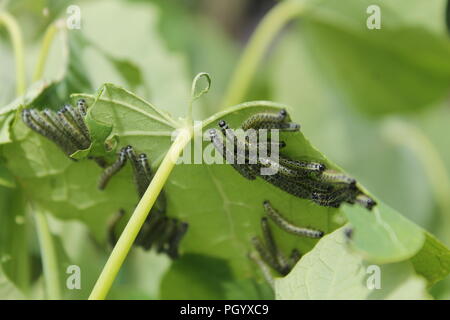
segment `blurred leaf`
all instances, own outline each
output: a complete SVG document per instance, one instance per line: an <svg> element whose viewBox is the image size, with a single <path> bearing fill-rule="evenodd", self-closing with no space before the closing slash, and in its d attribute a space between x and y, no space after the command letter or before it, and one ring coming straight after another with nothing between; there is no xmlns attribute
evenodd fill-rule
<svg viewBox="0 0 450 320"><path fill-rule="evenodd" d="M207 71L213 78L213 86L207 95L198 103L201 105L195 108L200 110L194 115L197 117L203 117L211 115L222 107L217 105L225 90L233 67L236 60L238 51L236 46L228 34L223 31L221 26L216 20L206 16L202 10L186 10L186 4L179 1L169 1L163 0L154 2L158 7L160 14L158 21L158 28L163 40L170 50L174 51L178 54L183 54L188 62L189 74L194 75L200 72ZM192 6L196 4L188 2ZM257 97L260 100L265 97Z"/></svg>
<svg viewBox="0 0 450 320"><path fill-rule="evenodd" d="M306 12L302 26L302 35L316 61L320 65L322 73L328 78L330 83L351 106L363 112L374 115L380 115L388 113L417 111L446 96L450 87L450 43L447 37L422 26L411 25L406 19L397 19L404 11L389 6L385 1L351 0L344 3L334 0L319 3ZM381 30L369 30L366 26L366 19L370 16L366 12L367 6L376 4L381 7ZM431 22L433 18L427 17Z"/></svg>
<svg viewBox="0 0 450 320"><path fill-rule="evenodd" d="M114 57L109 57L109 58L115 67L125 80L132 90L136 89L140 85L143 83L143 78L140 69L133 63L127 60L112 58Z"/></svg>
<svg viewBox="0 0 450 320"><path fill-rule="evenodd" d="M54 109L58 109L64 104L68 102L67 99L72 92L83 92L92 90L91 82L88 76L87 67L84 63L83 54L86 47L86 41L83 34L78 30L74 30L60 29L60 35L62 40L58 49L60 55L62 55L62 62L53 67L55 74L49 75L50 71L45 74L45 79L51 79L51 83L46 87L45 91L41 92L39 96L27 105L40 109L47 108ZM51 55L49 59L53 57Z"/></svg>
<svg viewBox="0 0 450 320"><path fill-rule="evenodd" d="M0 187L0 269L3 269L3 274L9 278L19 288L26 293L30 287L31 283L32 270L33 266L29 247L30 235L30 217L27 215L25 207L26 203L22 193L17 189L10 189Z"/></svg>
<svg viewBox="0 0 450 320"><path fill-rule="evenodd" d="M292 117L302 120L302 130L320 150L327 154L328 158L353 175L360 182L387 204L403 214L409 219L426 229L433 230L435 207L432 189L425 171L420 161L402 146L394 145L388 141L382 129L383 120L364 117L353 109L348 109L328 86L323 74L312 62L306 46L297 40L298 36L294 33L289 33L281 42L270 64L273 92L271 99L293 106ZM429 120L429 127L435 131L436 140L444 149L447 142L444 123L447 112L441 113ZM442 119L442 125L435 125L437 118ZM422 113L420 117L420 121L427 119ZM437 109L430 109L431 113Z"/></svg>
<svg viewBox="0 0 450 320"><path fill-rule="evenodd" d="M21 26L24 30L24 35L27 41L30 42L40 38L48 25L52 23L60 14L65 14L67 7L75 2L79 2L80 1L66 0L37 0L33 1L25 0L16 0L12 1L7 1L6 9L19 20Z"/></svg>
<svg viewBox="0 0 450 320"><path fill-rule="evenodd" d="M25 296L8 280L0 268L0 297L4 300L20 300L25 298Z"/></svg>
<svg viewBox="0 0 450 320"><path fill-rule="evenodd" d="M88 74L95 87L99 87L104 83L115 83L130 87L134 86L128 83L130 79L124 78L124 72L123 65L114 65L104 56L103 51L118 61L126 61L136 67L133 72L139 70L142 77L142 84L135 89L136 93L150 100L161 108L177 116L181 115L181 111L189 100L189 85L185 62L182 56L170 52L165 48L163 40L159 35L158 28L159 14L152 3L134 3L122 1L91 1L81 3L80 7L83 14L83 33L95 47L87 51L84 57L88 64ZM104 34L113 34L115 37L105 37ZM110 17L117 17L113 21Z"/></svg>
<svg viewBox="0 0 450 320"><path fill-rule="evenodd" d="M410 262L405 262L378 266L380 270L380 289L369 289L370 277L375 277L376 273L367 268L371 266L359 256L349 252L346 247L342 229L338 229L320 240L314 249L304 256L287 277L275 280L276 299L377 299L426 299L430 298L426 291L426 281L415 274Z"/></svg>

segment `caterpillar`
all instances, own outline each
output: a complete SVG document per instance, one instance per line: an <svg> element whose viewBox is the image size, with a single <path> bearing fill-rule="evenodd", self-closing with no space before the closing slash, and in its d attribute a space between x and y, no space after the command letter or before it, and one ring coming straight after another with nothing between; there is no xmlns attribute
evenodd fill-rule
<svg viewBox="0 0 450 320"><path fill-rule="evenodd" d="M129 145L124 149L130 162L133 170L134 175L135 183L137 187L139 197L142 197L146 190L149 184L152 177L147 174L148 163L144 164L143 162L147 162L146 156L142 159L138 160L138 159L134 151L133 147Z"/></svg>
<svg viewBox="0 0 450 320"><path fill-rule="evenodd" d="M82 150L88 148L91 142L84 137L79 129L73 121L71 121L71 116L67 113L65 109L63 108L57 112L57 116L61 124L63 129L72 141L74 142L78 149Z"/></svg>
<svg viewBox="0 0 450 320"><path fill-rule="evenodd" d="M75 124L86 140L90 140L90 135L87 127L84 121L83 116L79 109L80 108L74 108L70 105L65 105L63 109L69 117L69 114L71 118L70 120Z"/></svg>
<svg viewBox="0 0 450 320"><path fill-rule="evenodd" d="M127 160L126 147L125 147L120 150L120 151L119 155L117 159L111 166L107 167L101 175L99 180L98 187L100 190L104 190L112 176L119 172L125 165Z"/></svg>
<svg viewBox="0 0 450 320"><path fill-rule="evenodd" d="M352 187L356 187L356 180L344 174L337 172L329 170L325 171L323 171L320 177L320 179L327 182L338 183L346 184Z"/></svg>
<svg viewBox="0 0 450 320"><path fill-rule="evenodd" d="M215 129L210 129L209 134L211 141L217 151L221 154L225 161L232 165L235 170L245 178L249 180L256 180L256 175L252 167L244 164L240 164L234 163L235 156L233 152L229 150L220 138L219 138Z"/></svg>
<svg viewBox="0 0 450 320"><path fill-rule="evenodd" d="M164 253L173 259L178 258L179 254L178 249L180 242L188 230L188 223L179 221L178 219L167 217L165 213L166 207L166 201L164 192L162 190L156 201L142 227L135 241L135 245L143 247L147 251L154 247L158 253ZM127 161L130 161L133 171L133 177L138 193L139 197L142 197L151 181L153 177L146 153L142 153L137 156L132 146L129 145L122 148L119 153L117 159L113 164L106 168L100 177L98 187L102 190L106 187L110 179L124 167ZM116 233L116 227L124 213L114 220L114 225L109 228L109 238L113 246L117 240Z"/></svg>
<svg viewBox="0 0 450 320"><path fill-rule="evenodd" d="M249 129L278 129L284 131L297 131L300 129L300 125L294 123L286 122L284 121L290 119L286 110L283 109L277 113L258 113L251 116L246 120L242 123L241 128L245 131Z"/></svg>
<svg viewBox="0 0 450 320"><path fill-rule="evenodd" d="M277 247L275 242L266 217L261 218L261 225L263 237L266 247L270 254L275 260L281 274L288 273L290 268L287 260L281 251Z"/></svg>
<svg viewBox="0 0 450 320"><path fill-rule="evenodd" d="M257 237L253 237L251 240L252 244L256 250L263 261L268 264L271 268L275 269L278 273L282 274L285 272L284 271L278 263L275 256L272 255L264 245L261 240Z"/></svg>
<svg viewBox="0 0 450 320"><path fill-rule="evenodd" d="M327 193L314 192L312 198L315 203L320 205L338 208L343 202L348 202L350 203L354 201L356 195L354 190L350 188L344 187L335 190L331 192Z"/></svg>
<svg viewBox="0 0 450 320"><path fill-rule="evenodd" d="M355 202L370 210L377 204L375 200L366 195L361 193L356 196Z"/></svg>
<svg viewBox="0 0 450 320"><path fill-rule="evenodd" d="M301 257L300 253L297 249L293 249L288 260L278 248L272 234L266 217L261 218L261 225L263 237L263 241L257 236L251 237L251 243L261 259L259 259L253 252L248 255L263 269L263 273L267 271L266 279L269 279L270 272L267 266L269 266L281 275L286 276Z"/></svg>
<svg viewBox="0 0 450 320"><path fill-rule="evenodd" d="M264 278L271 287L273 290L274 288L274 278L272 275L268 265L263 261L262 260L257 252L251 251L253 252L248 253L248 258L250 259L258 266L262 273Z"/></svg>
<svg viewBox="0 0 450 320"><path fill-rule="evenodd" d="M228 125L226 121L221 120L217 123L226 139L233 144L236 153L247 158L253 157L252 160L256 160L256 156L262 148L266 148L266 151L271 151L272 149L277 147L278 149L283 148L287 145L282 141L276 142L271 141L269 142L265 141L265 142L258 141L258 137L255 135L254 139L251 139L250 140L249 134L245 136L246 140L244 143L240 142L234 131ZM254 143L249 141L253 140L256 142Z"/></svg>
<svg viewBox="0 0 450 320"><path fill-rule="evenodd" d="M58 111L56 113L48 108L40 112L34 108L22 110L22 120L29 128L47 138L57 145L69 156L78 150L87 149L91 144L91 138L87 127L84 121L85 111L87 106L85 101L80 101L77 103L83 106L74 108L70 105L66 105Z"/></svg>
<svg viewBox="0 0 450 320"><path fill-rule="evenodd" d="M264 208L267 215L276 225L285 231L289 233L301 236L312 238L321 238L325 233L322 231L299 227L287 221L276 209L275 210L267 199L263 203Z"/></svg>
<svg viewBox="0 0 450 320"><path fill-rule="evenodd" d="M79 99L77 102L77 107L80 113L83 117L86 116L87 110L87 103L85 99Z"/></svg>
<svg viewBox="0 0 450 320"><path fill-rule="evenodd" d="M292 169L294 169L300 172L304 172L309 173L313 172L315 173L319 173L323 172L326 168L327 167L323 164L314 162L301 161L288 159L287 157L281 156L280 157L280 164L281 164Z"/></svg>
<svg viewBox="0 0 450 320"><path fill-rule="evenodd" d="M318 205L338 208L344 202L352 204L357 203L370 210L376 204L374 200L363 193L357 186L356 180L342 173L330 170L322 163L311 161L304 161L291 159L280 153L277 159L271 156L261 156L261 149L286 146L284 142L278 144L266 141L258 141L259 137L254 129L267 128L269 122L271 127L283 128L284 123L290 124L286 111L282 110L277 113L259 113L251 116L242 123L241 128L251 131L256 136L251 138L247 131L244 143L237 137L234 130L230 129L226 121L220 120L218 124L224 139L231 143L232 147L224 143L223 139L219 138L216 129L209 130L211 140L217 151L246 179L253 180L259 177L286 192L300 198L310 200ZM263 168L272 168L273 172L262 172ZM235 164L235 159L239 160Z"/></svg>
<svg viewBox="0 0 450 320"><path fill-rule="evenodd" d="M71 139L67 137L64 130L63 130L58 118L54 112L48 109L44 109L41 113L42 118L46 120L51 128L51 131L55 133L57 137L56 144L60 145L64 150L70 150L72 151L77 150L76 142L75 144ZM34 113L35 111L31 111Z"/></svg>
<svg viewBox="0 0 450 320"><path fill-rule="evenodd" d="M24 109L22 112L22 119L25 124L31 129L41 135L50 140L63 150L68 156L78 149L77 146L73 145L66 135L59 130L57 126L52 122L46 119L49 117L42 117L37 110L33 109Z"/></svg>

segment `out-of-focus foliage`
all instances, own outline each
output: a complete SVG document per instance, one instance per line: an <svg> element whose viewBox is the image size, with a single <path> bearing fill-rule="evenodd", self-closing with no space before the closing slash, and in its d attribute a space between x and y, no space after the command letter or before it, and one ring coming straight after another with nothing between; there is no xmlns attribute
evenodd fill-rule
<svg viewBox="0 0 450 320"><path fill-rule="evenodd" d="M405 0L399 1L376 0L320 1L311 0L309 10L275 40L253 82L247 99L268 99L290 105L292 118L301 123L303 133L326 155L386 203L378 216L355 208L344 208L345 217L357 231L350 247L342 237L342 229L338 229L319 242L297 239L278 233L287 249L296 244L307 253L287 277L276 281L276 297L281 298L353 298L362 299L429 298L428 287L435 298L450 298L449 261L448 250L422 227L450 246L450 177L449 122L450 43L445 20L446 1ZM152 1L39 1L13 0L2 6L18 19L26 40L29 89L25 101L15 96L14 56L6 32L0 31L0 123L1 127L0 198L0 298L15 298L16 286L29 297L41 297L43 284L38 246L34 229L33 208L25 204L31 199L52 214L50 224L57 248L61 284L66 280L65 268L70 264L82 265L82 290L64 290L64 298L86 298L110 252L104 241L108 216L121 207L131 211L137 200L128 169L118 175L104 193L96 190L96 178L101 171L95 164L87 161L71 162L49 142L26 129L14 112L23 103L29 106L56 109L68 102L70 93L92 93L104 83L113 83L127 88L177 119L182 114L189 97L190 78L199 71L207 71L214 77L212 90L195 108L194 118L203 119L219 111L221 99L241 48L259 16L252 15L256 1L230 1L225 11L221 0L187 1L166 0ZM196 166L188 172L177 168L167 186L168 193L180 195L169 198L169 208L178 216L194 224L184 247L190 253L172 265L166 258L137 249L132 251L110 294L110 299L201 298L260 299L273 297L271 291L261 280L249 277L249 261L244 260L247 247L234 258L230 245L220 249L203 247L209 239L219 239L225 222L202 214L213 215L207 210L195 212L195 204L204 201L204 193L213 192L208 203L218 213L222 199L213 175ZM30 81L43 32L56 18L67 18L66 8L73 4L81 6L82 29L60 31L51 48L43 81L31 85ZM267 187L284 201L288 215L313 225L319 221L317 208L304 208L306 202L288 197ZM251 209L232 205L240 235L245 238L249 229L257 230L257 208L253 201ZM130 141L144 151L150 151L155 166L170 143L137 137L121 137L123 143ZM364 285L366 265L379 263L385 277L382 291L370 293ZM367 30L367 6L380 5L382 26L381 30ZM183 191L184 185L193 175L205 181L198 193ZM227 181L232 172L230 168L216 167L207 170L218 170L219 181ZM231 179L224 186L231 197L239 197ZM95 108L107 118L109 103ZM328 227L321 226L328 232L343 224L343 219ZM239 217L254 214L250 227ZM119 124L121 119L110 119L109 124ZM241 119L241 115L231 115L231 121ZM304 209L297 216L292 213L300 207ZM356 276L346 281L354 269ZM336 282L327 281L338 274ZM143 119L137 117L131 126ZM268 7L276 2L266 1Z"/></svg>

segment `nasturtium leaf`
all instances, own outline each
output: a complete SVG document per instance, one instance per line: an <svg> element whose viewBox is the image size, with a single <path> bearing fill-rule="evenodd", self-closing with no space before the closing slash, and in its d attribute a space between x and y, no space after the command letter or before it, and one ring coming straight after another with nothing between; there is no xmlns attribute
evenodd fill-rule
<svg viewBox="0 0 450 320"><path fill-rule="evenodd" d="M415 273L410 261L383 265L374 265L365 261L362 257L348 250L342 227L321 239L313 250L306 254L297 264L288 276L275 280L275 291L277 299L409 299L426 299L431 298L426 292L426 281Z"/></svg>
<svg viewBox="0 0 450 320"><path fill-rule="evenodd" d="M206 164L202 154L216 154L208 139L203 142L202 133L217 127L217 122L223 118L233 127L239 127L243 120L256 112L275 111L287 106L265 101L255 101L232 107L203 121L193 144L186 147L185 152L200 150L200 157L190 154L182 155L182 160L192 160L193 162L176 165L165 187L168 203L167 214L189 223L189 230L181 245L181 253L202 255L227 261L234 278L248 278L255 273L256 267L246 256L252 249L250 238L261 233L260 220L264 213L262 202L268 199L288 219L297 225L315 228L329 233L343 224L346 219L338 209L317 206L308 200L296 198L259 179L252 181L246 180L227 164ZM85 222L99 239L103 239L108 217L122 207L129 214L138 200L132 184L131 169L127 167L115 177L105 191L98 191L96 186L101 170L93 161L86 159L77 161L70 160L50 142L31 131L20 121L16 121L12 130L15 143L4 146L7 160L16 159L7 166L14 172L31 201L35 201L58 217L65 219L79 219ZM89 114L92 120L113 128L110 135L117 138L116 150L128 144L133 145L137 152L146 152L154 169L170 146L174 131L186 124L182 121L173 119L167 114L127 90L107 83L98 95L76 94L73 99L85 98L89 106ZM381 252L384 262L405 260L415 254L423 245L423 233L410 222L381 205L380 210L387 228L394 228L399 234L400 242L394 237L383 238L383 248L393 247L392 251ZM340 170L310 145L301 132L293 133L281 133L281 139L288 144L282 152L293 158L319 161L334 169ZM285 233L274 226L274 235L282 251L287 252L296 247L304 254L313 248L317 240L300 238ZM370 225L377 214L355 206L351 208L358 217L355 234L366 231L378 238L383 236L372 230ZM375 256L379 254L378 249L368 246L366 251ZM406 250L397 250L398 245L406 240Z"/></svg>

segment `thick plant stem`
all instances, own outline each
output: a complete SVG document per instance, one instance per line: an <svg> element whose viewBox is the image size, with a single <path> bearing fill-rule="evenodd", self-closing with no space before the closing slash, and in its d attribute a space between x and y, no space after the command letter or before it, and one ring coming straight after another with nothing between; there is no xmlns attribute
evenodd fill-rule
<svg viewBox="0 0 450 320"><path fill-rule="evenodd" d="M58 30L60 29L62 25L60 21L56 21L48 26L43 39L41 48L35 70L33 76L33 82L38 80L42 78L51 45L56 35Z"/></svg>
<svg viewBox="0 0 450 320"><path fill-rule="evenodd" d="M22 96L25 92L26 88L25 63L23 37L22 36L21 30L17 22L9 13L5 12L0 12L0 25L4 24L9 34L11 39L15 57L16 69L16 92L18 96Z"/></svg>
<svg viewBox="0 0 450 320"><path fill-rule="evenodd" d="M161 163L145 193L141 199L121 235L101 273L89 297L90 300L100 300L105 299L122 265L151 209L168 178L180 154L186 145L192 139L192 128L183 128L180 132Z"/></svg>
<svg viewBox="0 0 450 320"><path fill-rule="evenodd" d="M222 104L222 108L242 102L257 68L269 46L280 31L288 22L297 17L303 12L304 8L303 2L296 0L287 0L279 3L265 16L256 29L242 55L232 76Z"/></svg>
<svg viewBox="0 0 450 320"><path fill-rule="evenodd" d="M57 300L61 299L61 290L57 257L52 235L50 231L45 213L38 209L34 213L38 237L41 250L41 254L43 267L44 279L47 298L53 300Z"/></svg>

